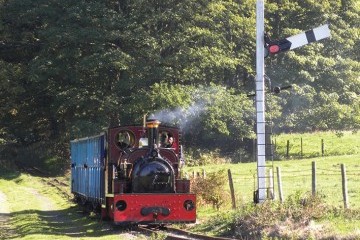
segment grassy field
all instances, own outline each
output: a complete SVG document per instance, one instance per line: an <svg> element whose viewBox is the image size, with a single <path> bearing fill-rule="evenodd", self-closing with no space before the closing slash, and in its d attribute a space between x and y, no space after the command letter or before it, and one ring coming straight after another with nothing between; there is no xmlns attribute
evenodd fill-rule
<svg viewBox="0 0 360 240"><path fill-rule="evenodd" d="M329 204L336 206L343 206L342 194L341 170L340 165L344 164L346 168L348 184L348 190L350 202L350 206L356 208L360 208L360 190L358 187L360 183L360 154L358 155L353 155L326 157L322 157L299 160L289 160L268 162L268 170L273 170L274 180L275 196L278 197L278 189L277 168L281 170L281 175L283 194L285 198L290 195L298 191L305 192L312 192L312 162L316 163L316 182L317 192L323 196ZM257 177L256 172L256 162L251 163L228 164L214 165L210 165L198 167L187 167L185 171L192 177L194 171L201 174L205 170L206 173L223 170L226 171L231 170L238 204L249 202L253 200L253 191L255 190Z"/></svg>
<svg viewBox="0 0 360 240"><path fill-rule="evenodd" d="M76 207L61 195L56 189L45 184L40 177L31 176L14 171L8 171L0 170L0 191L6 195L10 211L9 218L10 225L4 233L4 228L0 227L0 239L73 239L90 239L94 238L101 239L147 239L143 236L134 236L129 233L113 229L107 222L99 222L98 217L85 215ZM339 172L339 164L344 163L349 171L353 169L359 173L359 163L360 155L352 156L330 157L301 160L278 161L274 163L274 167L280 167L283 174L283 185L285 198L299 192L305 193L311 191L311 176L306 176L301 172L306 172L310 175L312 161L316 162L318 168L318 187L325 200L330 204L342 208L340 174L341 173L321 176L321 169L332 169ZM233 174L238 210L251 203L254 186L254 175L256 167L256 163L243 163L239 164L210 165L203 168L187 168L188 171L205 169L207 173L221 169L230 169ZM331 227L335 234L345 235L349 233L359 232L360 218L352 219L341 215L329 217L326 221L326 225ZM206 226L212 226L206 221L215 219L219 214L224 217L236 214L231 208L230 200L218 210L213 209L211 205L198 205L198 223L202 223ZM359 175L349 175L348 184L351 208L358 208L360 191L357 186L359 185ZM226 222L228 218L223 221L222 225L229 224L221 227L227 229L232 224ZM209 228L199 227L199 232L209 232ZM216 234L218 228L214 227L211 231ZM224 191L229 191L229 186L224 186ZM301 173L300 177L295 175Z"/></svg>
<svg viewBox="0 0 360 240"><path fill-rule="evenodd" d="M316 166L317 189L318 193L323 195L327 202L335 206L342 206L342 193L341 172L340 165L344 164L347 171L348 189L350 200L350 207L360 208L360 190L357 189L360 179L360 132L352 132L348 131L340 133L332 132L322 132L299 134L284 134L273 137L273 141L276 142L276 152L274 161L267 160L267 169L273 171L276 197L278 194L278 180L276 176L278 166L282 176L283 193L285 198L297 191L307 192L312 190L312 162L315 162ZM196 167L188 167L184 170L191 177L194 171L201 174L204 169L207 172L211 172L231 169L237 200L239 203L252 201L257 179L256 173L256 162L249 163L229 164L218 164ZM290 155L289 160L285 158L288 139L290 143ZM303 139L303 158L300 158L300 139ZM321 139L324 139L324 157L321 153Z"/></svg>
<svg viewBox="0 0 360 240"><path fill-rule="evenodd" d="M317 192L326 204L340 209L344 208L342 193L342 188L340 164L345 164L347 172L347 179L349 202L350 209L355 209L360 210L360 174L360 154L358 155L351 155L327 157L322 157L299 160L289 160L268 162L268 169L273 169L275 174L274 179L275 201L279 200L276 173L277 166L280 168L282 175L282 184L284 199L297 194L304 195L311 193L312 189L312 177L311 172L312 166L312 162L316 163ZM238 208L247 205L253 201L253 193L256 187L256 163L242 163L236 164L209 165L202 167L190 167L186 168L188 175L192 175L194 171L201 173L205 170L206 173L214 172L222 170L227 171L230 169L233 179L236 198L236 204ZM340 217L329 219L328 225L332 225L335 232L340 234L349 233L356 231L360 231L360 217L355 220L345 220ZM199 219L211 219L219 212L210 206L202 206L199 210ZM223 205L222 212L230 211L231 207L229 199L228 203ZM229 186L224 186L224 191L230 192Z"/></svg>
<svg viewBox="0 0 360 240"><path fill-rule="evenodd" d="M360 131L355 132L347 131L342 132L321 132L297 134L288 134L274 135L272 139L275 146L276 159L282 159L287 158L287 152L289 152L289 158L307 158L323 156L328 156L349 155L360 154ZM287 143L289 140L289 149ZM302 147L300 146L302 141Z"/></svg>

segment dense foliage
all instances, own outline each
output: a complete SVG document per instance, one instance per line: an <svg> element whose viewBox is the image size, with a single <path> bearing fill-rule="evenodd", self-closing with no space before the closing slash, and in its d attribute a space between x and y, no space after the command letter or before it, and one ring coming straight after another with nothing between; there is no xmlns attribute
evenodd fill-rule
<svg viewBox="0 0 360 240"><path fill-rule="evenodd" d="M105 127L119 124L140 123L144 114L159 114L170 122L174 120L177 124L188 123L184 134L187 145L197 147L236 149L242 142L243 138L252 137L255 118L252 98L246 96L254 90L255 60L255 1L209 0L173 0L165 1L123 0L87 1L23 0L0 0L0 96L0 141L26 145L50 141L66 143L72 138L97 133ZM360 4L355 0L336 0L306 1L272 0L266 2L266 29L274 39L286 37L320 25L326 22L331 24L332 38L266 59L266 73L272 85L267 87L290 85L294 87L277 95L268 94L268 112L279 131L301 131L309 129L358 129L360 124L360 61L359 57L360 41ZM235 143L229 147L230 140Z"/></svg>

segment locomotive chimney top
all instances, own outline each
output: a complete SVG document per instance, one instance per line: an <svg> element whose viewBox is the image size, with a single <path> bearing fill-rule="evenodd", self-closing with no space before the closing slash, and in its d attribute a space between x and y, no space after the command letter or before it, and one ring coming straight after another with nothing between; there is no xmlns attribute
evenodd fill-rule
<svg viewBox="0 0 360 240"><path fill-rule="evenodd" d="M146 127L148 128L148 146L152 149L157 147L159 140L158 127L160 123L161 122L155 119L148 119L146 123Z"/></svg>
<svg viewBox="0 0 360 240"><path fill-rule="evenodd" d="M158 128L158 126L159 126L161 122L159 120L153 119L148 119L146 123L146 127L149 128Z"/></svg>

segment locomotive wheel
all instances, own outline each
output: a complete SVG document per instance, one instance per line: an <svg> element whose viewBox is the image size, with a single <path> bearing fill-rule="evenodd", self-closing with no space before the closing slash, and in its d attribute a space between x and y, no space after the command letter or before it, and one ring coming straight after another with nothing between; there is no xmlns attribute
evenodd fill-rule
<svg viewBox="0 0 360 240"><path fill-rule="evenodd" d="M88 203L87 202L86 198L82 197L80 197L80 203L83 207L84 206Z"/></svg>
<svg viewBox="0 0 360 240"><path fill-rule="evenodd" d="M95 202L93 202L92 205L93 211L96 213L100 213L101 211L101 205L99 203Z"/></svg>

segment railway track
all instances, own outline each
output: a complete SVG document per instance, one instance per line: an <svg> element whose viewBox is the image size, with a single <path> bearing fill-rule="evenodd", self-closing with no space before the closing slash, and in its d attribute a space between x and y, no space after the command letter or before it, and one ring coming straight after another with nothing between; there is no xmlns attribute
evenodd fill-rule
<svg viewBox="0 0 360 240"><path fill-rule="evenodd" d="M232 238L219 237L203 235L189 232L184 230L179 229L170 227L156 227L142 226L138 226L138 231L157 236L159 235L165 237L161 239L172 240L185 240L183 239L192 240L231 240Z"/></svg>

